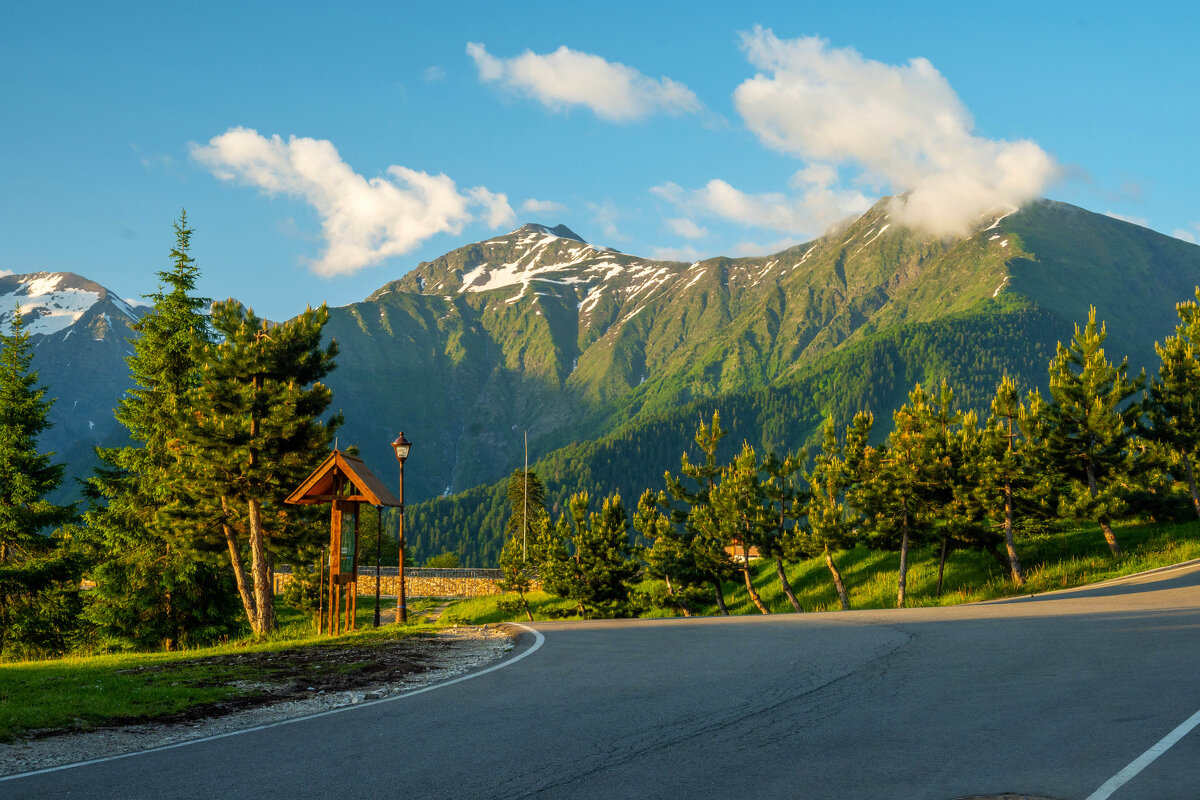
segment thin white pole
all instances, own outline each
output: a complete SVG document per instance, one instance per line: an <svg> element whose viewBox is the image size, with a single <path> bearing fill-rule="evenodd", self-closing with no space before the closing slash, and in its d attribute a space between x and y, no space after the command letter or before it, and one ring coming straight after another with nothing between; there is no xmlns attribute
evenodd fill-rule
<svg viewBox="0 0 1200 800"><path fill-rule="evenodd" d="M522 512L523 522L523 562L527 560L527 524L528 502L528 439L527 430L524 433L525 461L523 479L524 491L523 508Z"/></svg>

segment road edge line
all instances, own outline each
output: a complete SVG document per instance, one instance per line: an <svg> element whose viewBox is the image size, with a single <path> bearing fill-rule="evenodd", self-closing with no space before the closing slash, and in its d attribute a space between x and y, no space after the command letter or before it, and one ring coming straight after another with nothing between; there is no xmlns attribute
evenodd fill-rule
<svg viewBox="0 0 1200 800"><path fill-rule="evenodd" d="M1096 790L1085 800L1107 800L1111 795L1179 741L1200 723L1200 709L1196 712Z"/></svg>
<svg viewBox="0 0 1200 800"><path fill-rule="evenodd" d="M56 766L0 777L1 782L114 761L146 754L154 753L226 738L324 717L348 711L397 701L479 677L516 663L540 649L546 638L538 631L521 623L510 622L505 624L518 627L534 635L535 640L532 646L513 657L475 672L393 696L345 706L256 726L121 754Z"/></svg>

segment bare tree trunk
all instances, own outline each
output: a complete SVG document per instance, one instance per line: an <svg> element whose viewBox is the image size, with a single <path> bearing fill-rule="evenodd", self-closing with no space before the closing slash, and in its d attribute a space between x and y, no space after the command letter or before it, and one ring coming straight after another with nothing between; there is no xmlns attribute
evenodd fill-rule
<svg viewBox="0 0 1200 800"><path fill-rule="evenodd" d="M769 614L770 612L763 603L757 591L753 585L750 573L749 564L748 548L743 540L742 547L743 551L742 568L745 584L749 595L752 601L761 614Z"/></svg>
<svg viewBox="0 0 1200 800"><path fill-rule="evenodd" d="M1109 522L1106 518L1098 520L1105 539L1113 556L1121 556L1121 549ZM1089 462L1087 466L1087 475L1090 495L1093 499L1099 496L1092 464Z"/></svg>
<svg viewBox="0 0 1200 800"><path fill-rule="evenodd" d="M1118 556L1122 555L1122 551L1118 541L1112 528L1107 519L1101 519L1099 522L1106 541L1113 556Z"/></svg>
<svg viewBox="0 0 1200 800"><path fill-rule="evenodd" d="M221 523L235 577L236 586L245 611L252 630L257 630L257 607L250 593L246 574L235 532L229 521L229 510L227 498L222 495L221 502L223 517Z"/></svg>
<svg viewBox="0 0 1200 800"><path fill-rule="evenodd" d="M907 508L905 510L902 522L902 539L900 553L900 563L898 577L898 592L897 607L902 609L905 605L906 597L906 582L908 566L908 559L909 537Z"/></svg>
<svg viewBox="0 0 1200 800"><path fill-rule="evenodd" d="M722 615L728 616L729 612L726 606L721 579L718 577L712 580L715 591L715 596L717 605Z"/></svg>
<svg viewBox="0 0 1200 800"><path fill-rule="evenodd" d="M845 611L850 609L847 592L843 582L841 574L836 566L829 549L826 544L824 554L826 563L831 573L838 596L841 609Z"/></svg>
<svg viewBox="0 0 1200 800"><path fill-rule="evenodd" d="M1186 473L1189 489L1195 510L1200 517L1200 492L1198 492L1193 472L1193 468L1190 457L1186 452L1183 455L1183 459L1186 469Z"/></svg>
<svg viewBox="0 0 1200 800"><path fill-rule="evenodd" d="M948 535L943 535L942 544L940 553L938 579L937 583L936 596L940 597L942 593L944 572L945 565L948 547Z"/></svg>
<svg viewBox="0 0 1200 800"><path fill-rule="evenodd" d="M1011 484L1005 483L1005 517L1004 530L1005 542L1014 585L1021 586L1025 585L1025 575L1016 551L1014 536L1014 524L1013 501Z"/></svg>
<svg viewBox="0 0 1200 800"><path fill-rule="evenodd" d="M785 594L796 612L802 612L802 608L794 594L793 589L787 577L781 557L776 557L776 571Z"/></svg>
<svg viewBox="0 0 1200 800"><path fill-rule="evenodd" d="M520 592L520 596L525 612L527 616L527 621L534 622L533 616L524 592Z"/></svg>
<svg viewBox="0 0 1200 800"><path fill-rule="evenodd" d="M273 588L270 584L268 559L265 544L265 534L262 526L260 501L256 498L248 500L251 555L251 567L254 578L255 603L258 610L258 624L254 632L260 637L274 630L276 626L274 608Z"/></svg>

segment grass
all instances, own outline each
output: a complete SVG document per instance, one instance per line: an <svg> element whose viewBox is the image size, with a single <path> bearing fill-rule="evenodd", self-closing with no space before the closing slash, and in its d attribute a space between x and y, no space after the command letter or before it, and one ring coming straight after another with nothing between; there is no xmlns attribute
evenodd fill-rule
<svg viewBox="0 0 1200 800"><path fill-rule="evenodd" d="M1024 536L1017 540L1018 554L1026 568L1027 582L1023 588L1015 587L1005 569L990 555L972 551L951 552L947 559L942 595L936 596L939 549L935 544L910 550L906 605L910 607L950 605L1080 586L1193 559L1200 558L1200 522L1175 524L1127 524L1116 529L1125 554L1112 558L1097 526L1084 525ZM893 608L896 603L899 554L858 547L834 554L854 609ZM840 608L824 558L786 565L787 575L804 611L831 611ZM523 609L511 610L514 595L478 598L454 603L443 617L474 624L525 620ZM759 561L752 565L753 583L771 612L788 613L793 609L779 586L773 561ZM731 614L757 614L742 581L724 583L726 603ZM548 619L554 610L568 610L572 603L540 592L529 595L535 618ZM642 615L648 617L673 616L671 610L653 609ZM715 603L701 613L717 614ZM655 588L650 580L642 588Z"/></svg>
<svg viewBox="0 0 1200 800"><path fill-rule="evenodd" d="M319 636L308 615L277 600L279 631L261 643L245 640L178 652L77 655L51 660L1 663L0 668L0 741L9 741L22 734L39 730L83 729L114 721L134 721L178 713L199 705L214 703L254 691L244 683L269 677L261 667L237 667L224 662L214 665L209 657L239 653L274 652L297 648L326 646L332 643L358 645L380 643L430 631L433 626L413 623L402 627L390 625L373 630L374 603L359 601L356 617L358 631L337 637ZM435 603L431 601L410 601L410 610L419 613ZM350 670L345 664L330 669Z"/></svg>

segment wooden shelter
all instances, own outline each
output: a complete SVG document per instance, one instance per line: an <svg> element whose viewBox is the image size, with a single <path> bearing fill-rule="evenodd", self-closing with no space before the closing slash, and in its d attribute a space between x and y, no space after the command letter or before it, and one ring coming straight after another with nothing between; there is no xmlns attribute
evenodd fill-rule
<svg viewBox="0 0 1200 800"><path fill-rule="evenodd" d="M290 504L303 505L332 503L328 599L328 630L331 635L355 628L358 568L358 532L359 506L364 503L377 507L401 507L401 503L379 478L372 473L362 460L334 449L328 457L284 502ZM353 513L353 528L346 536L344 517ZM319 628L324 632L326 628L326 614L322 610Z"/></svg>

